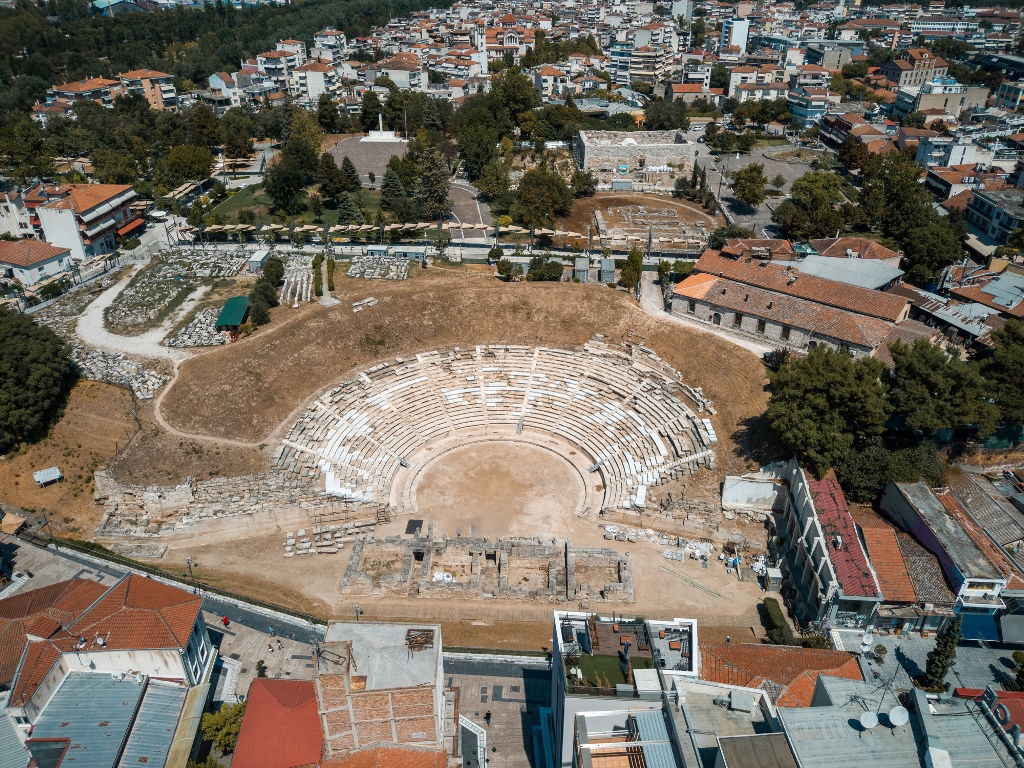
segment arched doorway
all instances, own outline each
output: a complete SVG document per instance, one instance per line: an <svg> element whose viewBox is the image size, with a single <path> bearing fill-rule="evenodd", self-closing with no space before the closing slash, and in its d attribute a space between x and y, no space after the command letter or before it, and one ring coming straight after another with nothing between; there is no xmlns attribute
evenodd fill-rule
<svg viewBox="0 0 1024 768"><path fill-rule="evenodd" d="M712 319L713 324L716 325L720 325L721 323L721 315L718 313L714 313Z"/></svg>

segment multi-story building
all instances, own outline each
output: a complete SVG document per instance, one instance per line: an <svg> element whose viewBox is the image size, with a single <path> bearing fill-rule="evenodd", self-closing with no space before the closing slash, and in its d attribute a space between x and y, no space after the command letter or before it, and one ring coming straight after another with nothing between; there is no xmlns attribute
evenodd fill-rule
<svg viewBox="0 0 1024 768"><path fill-rule="evenodd" d="M335 100L342 94L343 86L338 68L332 64L316 61L309 61L289 73L289 91L302 106L310 107L317 104L321 95L325 94Z"/></svg>
<svg viewBox="0 0 1024 768"><path fill-rule="evenodd" d="M915 158L916 162L925 168L973 165L980 163L990 163L993 158L993 151L988 147L981 144L976 144L971 137L932 136L922 137L918 143Z"/></svg>
<svg viewBox="0 0 1024 768"><path fill-rule="evenodd" d="M392 80L400 89L418 91L424 90L427 83L427 78L424 73L422 64L416 55L411 53L401 53L389 59L379 62L379 66L382 74ZM473 74L467 71L467 76Z"/></svg>
<svg viewBox="0 0 1024 768"><path fill-rule="evenodd" d="M966 221L999 244L1005 244L1014 230L1024 227L1024 189L1009 189L995 191L976 189L964 213Z"/></svg>
<svg viewBox="0 0 1024 768"><path fill-rule="evenodd" d="M80 261L113 251L118 237L123 237L141 229L145 222L131 207L137 196L131 185L92 184L62 185L56 192L56 197L50 199L36 209L45 239L53 245L69 249L72 257Z"/></svg>
<svg viewBox="0 0 1024 768"><path fill-rule="evenodd" d="M72 102L83 100L91 100L108 107L112 107L114 99L123 92L120 81L103 78L93 78L52 86L47 92L47 103L60 99Z"/></svg>
<svg viewBox="0 0 1024 768"><path fill-rule="evenodd" d="M892 109L893 116L903 117L913 112L922 112L930 110L941 110L958 118L964 111L985 106L989 92L987 88L982 86L969 86L958 83L954 78L937 76L919 86L900 87Z"/></svg>
<svg viewBox="0 0 1024 768"><path fill-rule="evenodd" d="M795 457L786 464L781 474L786 486L783 509L775 518L776 533L782 544L772 544L783 574L781 596L800 623L824 630L840 627L862 627L869 623L882 596L876 575L867 557L834 471L819 479L807 474Z"/></svg>
<svg viewBox="0 0 1024 768"><path fill-rule="evenodd" d="M736 46L742 51L746 51L750 30L750 20L745 18L730 18L723 22L719 43L720 50L732 46Z"/></svg>
<svg viewBox="0 0 1024 768"><path fill-rule="evenodd" d="M948 64L929 50L921 48L911 48L890 61L883 64L880 72L889 80L901 88L919 86L932 79L946 76L948 72Z"/></svg>
<svg viewBox="0 0 1024 768"><path fill-rule="evenodd" d="M534 83L536 90L540 93L542 97L549 98L561 96L569 87L569 75L559 69L545 65L536 69L534 73Z"/></svg>
<svg viewBox="0 0 1024 768"><path fill-rule="evenodd" d="M1024 98L1024 80L1020 80L1015 82L1005 82L1001 83L996 94L994 106L1000 108L1012 111L1016 111Z"/></svg>
<svg viewBox="0 0 1024 768"><path fill-rule="evenodd" d="M798 120L805 125L810 125L821 120L828 109L829 101L827 88L819 88L802 86L789 90L787 97L790 112L794 119Z"/></svg>
<svg viewBox="0 0 1024 768"><path fill-rule="evenodd" d="M973 33L978 30L979 23L977 19L943 16L924 16L910 22L910 32L912 36L916 37L939 33L947 35L965 35Z"/></svg>
<svg viewBox="0 0 1024 768"><path fill-rule="evenodd" d="M178 97L176 89L173 83L173 76L169 74L147 69L142 69L118 74L123 94L131 93L139 95L146 99L152 109L176 112L178 108Z"/></svg>
<svg viewBox="0 0 1024 768"><path fill-rule="evenodd" d="M647 45L642 47L634 49L630 58L629 71L630 82L637 81L655 85L665 80L668 72L667 67L667 57L665 48L659 45Z"/></svg>

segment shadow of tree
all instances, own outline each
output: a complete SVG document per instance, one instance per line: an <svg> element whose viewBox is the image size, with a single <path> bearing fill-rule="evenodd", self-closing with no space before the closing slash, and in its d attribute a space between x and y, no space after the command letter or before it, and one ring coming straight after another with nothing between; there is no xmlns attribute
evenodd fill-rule
<svg viewBox="0 0 1024 768"><path fill-rule="evenodd" d="M778 437L769 427L767 423L766 412L739 421L737 428L730 436L735 446L734 453L738 458L753 461L760 465L782 458L787 458L787 451Z"/></svg>

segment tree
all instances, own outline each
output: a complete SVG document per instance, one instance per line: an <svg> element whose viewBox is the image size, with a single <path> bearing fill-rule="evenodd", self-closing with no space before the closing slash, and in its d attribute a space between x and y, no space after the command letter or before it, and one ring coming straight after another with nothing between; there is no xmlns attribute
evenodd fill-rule
<svg viewBox="0 0 1024 768"><path fill-rule="evenodd" d="M213 164L213 156L208 148L196 145L190 144L172 147L161 164L161 170L171 187L175 187L187 181L198 181L208 178Z"/></svg>
<svg viewBox="0 0 1024 768"><path fill-rule="evenodd" d="M866 145L855 137L849 134L838 149L837 156L840 163L846 168L850 170L862 170L867 164L870 156Z"/></svg>
<svg viewBox="0 0 1024 768"><path fill-rule="evenodd" d="M250 324L256 327L268 324L271 320L269 312L269 306L265 299L258 295L250 299L248 320Z"/></svg>
<svg viewBox="0 0 1024 768"><path fill-rule="evenodd" d="M526 281L557 281L561 280L563 273L563 264L561 259L554 258L549 254L535 256L531 259L526 277Z"/></svg>
<svg viewBox="0 0 1024 768"><path fill-rule="evenodd" d="M305 172L294 158L284 157L268 168L264 182L264 190L278 208L287 213L294 213L298 206L300 194L305 187Z"/></svg>
<svg viewBox="0 0 1024 768"><path fill-rule="evenodd" d="M474 182L481 176L483 169L495 160L497 156L497 151L495 147L499 134L493 123L493 117L486 109L472 109L467 116L458 137L458 143L459 149L465 161L467 173Z"/></svg>
<svg viewBox="0 0 1024 768"><path fill-rule="evenodd" d="M768 423L788 449L803 457L819 475L823 474L845 455L855 441L882 434L891 408L885 396L885 389L879 378L884 364L874 358L862 357L852 361L849 355L822 344L810 350L806 358L791 360L771 376L771 395L767 412Z"/></svg>
<svg viewBox="0 0 1024 768"><path fill-rule="evenodd" d="M992 332L994 346L988 357L982 361L982 370L989 388L989 393L995 404L999 409L1002 420L1008 422L1024 422L1024 378L1021 374L1024 369L1024 321L1011 319L1000 329Z"/></svg>
<svg viewBox="0 0 1024 768"><path fill-rule="evenodd" d="M217 147L221 140L220 129L216 115L212 109L203 103L198 103L189 110L186 114L187 133L189 143L199 147L210 149Z"/></svg>
<svg viewBox="0 0 1024 768"><path fill-rule="evenodd" d="M341 190L345 192L356 192L362 187L358 172L348 155L344 156L340 170Z"/></svg>
<svg viewBox="0 0 1024 768"><path fill-rule="evenodd" d="M215 712L202 714L201 729L205 739L212 742L218 751L228 753L233 751L236 745L246 707L245 701L232 705L224 704Z"/></svg>
<svg viewBox="0 0 1024 768"><path fill-rule="evenodd" d="M301 140L310 146L315 156L319 156L320 150L323 143L323 130L314 115L305 109L296 109L292 115L289 127L288 141Z"/></svg>
<svg viewBox="0 0 1024 768"><path fill-rule="evenodd" d="M958 614L948 626L938 634L935 648L928 653L925 673L921 681L921 687L932 690L944 690L948 687L945 678L956 662L956 648L961 638L962 616Z"/></svg>
<svg viewBox="0 0 1024 768"><path fill-rule="evenodd" d="M523 273L522 265L502 257L497 263L497 274L508 281L512 282L517 280ZM561 270L559 270L559 278L561 275Z"/></svg>
<svg viewBox="0 0 1024 768"><path fill-rule="evenodd" d="M911 112L901 119L901 124L905 127L920 129L925 129L926 118L924 114L920 112Z"/></svg>
<svg viewBox="0 0 1024 768"><path fill-rule="evenodd" d="M450 173L448 165L441 153L436 148L430 148L420 157L420 173L415 194L416 205L425 219L432 220L446 218L450 212L452 203L449 197L450 187Z"/></svg>
<svg viewBox="0 0 1024 768"><path fill-rule="evenodd" d="M889 388L889 399L896 413L902 416L907 427L925 435L933 435L940 430L959 428L978 423L981 436L987 435L994 426L998 411L989 401L985 386L977 366L962 361L957 355L951 356L925 339L919 339L911 346L898 341L888 346L894 365L885 375Z"/></svg>
<svg viewBox="0 0 1024 768"><path fill-rule="evenodd" d="M282 260L276 256L270 256L265 263L263 267L261 279L272 286L276 286L283 280L284 274L284 265Z"/></svg>
<svg viewBox="0 0 1024 768"><path fill-rule="evenodd" d="M762 622L766 630L766 636L771 643L779 645L795 645L795 640L792 629L787 621L779 603L775 598L767 597L762 604L763 611Z"/></svg>
<svg viewBox="0 0 1024 768"><path fill-rule="evenodd" d="M731 73L729 68L723 64L718 63L713 66L711 71L709 88L719 88L728 89Z"/></svg>
<svg viewBox="0 0 1024 768"><path fill-rule="evenodd" d="M359 207L347 192L342 192L339 196L337 203L338 222L345 224L364 224L364 218L362 211Z"/></svg>
<svg viewBox="0 0 1024 768"><path fill-rule="evenodd" d="M639 246L634 245L631 249L627 257L626 262L620 271L619 285L633 291L639 282L642 275L643 252Z"/></svg>
<svg viewBox="0 0 1024 768"><path fill-rule="evenodd" d="M279 305L276 291L273 285L268 280L259 279L254 285L250 292L249 297L250 302L258 300L263 302L269 307L275 307Z"/></svg>
<svg viewBox="0 0 1024 768"><path fill-rule="evenodd" d="M553 224L556 219L568 213L573 201L572 193L559 175L549 170L544 165L530 169L525 173L520 181L513 210L513 217L525 226L534 227L545 227Z"/></svg>
<svg viewBox="0 0 1024 768"><path fill-rule="evenodd" d="M933 487L942 485L945 472L945 465L933 442L927 440L916 444L899 443L875 437L851 447L835 466L837 476L847 497L857 502L871 503L877 500L889 482L912 483L923 480Z"/></svg>
<svg viewBox="0 0 1024 768"><path fill-rule="evenodd" d="M781 172L772 179L770 183L772 187L781 192L785 185L787 180L785 176Z"/></svg>
<svg viewBox="0 0 1024 768"><path fill-rule="evenodd" d="M729 239L743 239L753 237L753 232L746 228L735 224L720 227L713 231L710 240L710 248L717 250L724 248Z"/></svg>
<svg viewBox="0 0 1024 768"><path fill-rule="evenodd" d="M475 185L484 197L492 201L497 199L509 191L510 185L510 180L507 168L504 162L500 160L493 160L484 167L475 181Z"/></svg>
<svg viewBox="0 0 1024 768"><path fill-rule="evenodd" d="M376 130L378 125L378 118L381 113L381 103L377 94L372 91L367 91L362 98L361 106L360 123L364 131Z"/></svg>
<svg viewBox="0 0 1024 768"><path fill-rule="evenodd" d="M93 162L95 171L94 175L96 179L103 183L112 184L134 184L139 178L138 164L133 157L114 150L106 149L100 149L93 154Z"/></svg>
<svg viewBox="0 0 1024 768"><path fill-rule="evenodd" d="M676 198L681 198L688 194L693 188L691 181L684 175L681 175L676 178L672 192L672 196Z"/></svg>
<svg viewBox="0 0 1024 768"><path fill-rule="evenodd" d="M380 208L384 211L394 212L400 219L404 219L408 208L408 199L406 191L396 171L392 167L387 167L380 190Z"/></svg>
<svg viewBox="0 0 1024 768"><path fill-rule="evenodd" d="M765 200L765 190L768 180L764 173L764 164L753 163L736 172L733 176L733 188L734 196L742 203L750 208L756 208Z"/></svg>
<svg viewBox="0 0 1024 768"><path fill-rule="evenodd" d="M891 152L871 157L864 170L860 206L868 216L870 225L881 226L884 233L902 246L911 241L909 233L936 221L938 217L933 208L933 198L927 188L918 181L924 172L910 156L902 152Z"/></svg>
<svg viewBox="0 0 1024 768"><path fill-rule="evenodd" d="M316 179L320 186L320 195L329 200L334 200L344 191L344 183L339 169L333 156L328 151L321 155L318 166Z"/></svg>
<svg viewBox="0 0 1024 768"><path fill-rule="evenodd" d="M24 118L10 126L5 126L0 132L0 168L22 185L26 184L29 179L46 177L54 174L54 151L46 141L42 130L30 119Z"/></svg>
<svg viewBox="0 0 1024 768"><path fill-rule="evenodd" d="M900 243L904 250L904 258L901 266L905 270L907 280L921 285L936 283L944 269L959 260L963 254L962 246L956 234L944 220L937 219L926 225L910 230Z"/></svg>
<svg viewBox="0 0 1024 768"><path fill-rule="evenodd" d="M52 330L33 321L30 316L17 313L7 308L0 308L0 452L7 453L20 443L33 441L45 436L52 425L59 419L68 394L76 378L67 346Z"/></svg>
<svg viewBox="0 0 1024 768"><path fill-rule="evenodd" d="M534 86L532 78L525 75L516 67L511 67L497 75L492 79L491 100L497 113L504 117L518 122L520 115L530 112L541 103L540 96Z"/></svg>
<svg viewBox="0 0 1024 768"><path fill-rule="evenodd" d="M578 170L573 173L570 184L571 190L574 198L592 197L596 193L598 181L591 171L586 171Z"/></svg>
<svg viewBox="0 0 1024 768"><path fill-rule="evenodd" d="M301 168L304 176L311 177L317 173L319 165L319 156L315 147L304 138L293 136L283 143L281 154L282 159L288 159L294 161L297 166Z"/></svg>
<svg viewBox="0 0 1024 768"><path fill-rule="evenodd" d="M323 201L320 195L315 192L309 193L309 201L310 209L314 216L317 222L322 222L322 215L324 211Z"/></svg>
<svg viewBox="0 0 1024 768"><path fill-rule="evenodd" d="M318 102L316 118L321 129L326 133L335 133L339 120L339 112L336 103L327 92L320 94Z"/></svg>
<svg viewBox="0 0 1024 768"><path fill-rule="evenodd" d="M835 236L836 230L843 230L843 216L837 206L846 199L842 189L842 181L835 173L820 170L807 172L793 183L789 198L777 207L771 218L780 225L780 230L784 237L796 240L806 240L815 238Z"/></svg>

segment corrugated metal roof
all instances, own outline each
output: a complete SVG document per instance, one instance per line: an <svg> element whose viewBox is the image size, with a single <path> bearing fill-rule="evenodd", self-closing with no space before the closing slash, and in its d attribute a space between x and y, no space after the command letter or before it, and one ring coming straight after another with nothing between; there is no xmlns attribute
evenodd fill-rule
<svg viewBox="0 0 1024 768"><path fill-rule="evenodd" d="M1024 276L1009 272L1004 272L998 277L990 281L981 288L982 292L992 295L995 303L1008 308L1016 306L1024 297Z"/></svg>
<svg viewBox="0 0 1024 768"><path fill-rule="evenodd" d="M114 765L124 744L140 701L145 691L145 684L134 682L131 678L119 679L107 673L71 672L55 693L37 721L33 730L33 739L68 739L70 743L61 768L108 768Z"/></svg>
<svg viewBox="0 0 1024 768"><path fill-rule="evenodd" d="M140 708L118 767L123 768L137 768L141 764L145 764L146 768L163 768L175 732L187 690L182 686L151 682L147 688Z"/></svg>
<svg viewBox="0 0 1024 768"><path fill-rule="evenodd" d="M642 747L646 768L678 768L673 751L663 712L659 710L644 712L635 712L634 717L641 742L665 742L647 744Z"/></svg>
<svg viewBox="0 0 1024 768"><path fill-rule="evenodd" d="M797 268L801 273L871 289L878 289L901 277L905 273L880 259L867 259L831 257L812 255L797 264Z"/></svg>
<svg viewBox="0 0 1024 768"><path fill-rule="evenodd" d="M58 466L54 466L33 472L34 481L38 484L43 484L56 481L62 479L62 474Z"/></svg>
<svg viewBox="0 0 1024 768"><path fill-rule="evenodd" d="M219 329L223 328L236 327L242 324L249 306L249 301L247 297L243 296L237 296L228 299L221 311L216 322L216 327Z"/></svg>
<svg viewBox="0 0 1024 768"><path fill-rule="evenodd" d="M26 768L29 762L29 753L22 744L17 735L12 722L9 717L4 714L0 713L0 764L6 768Z"/></svg>

